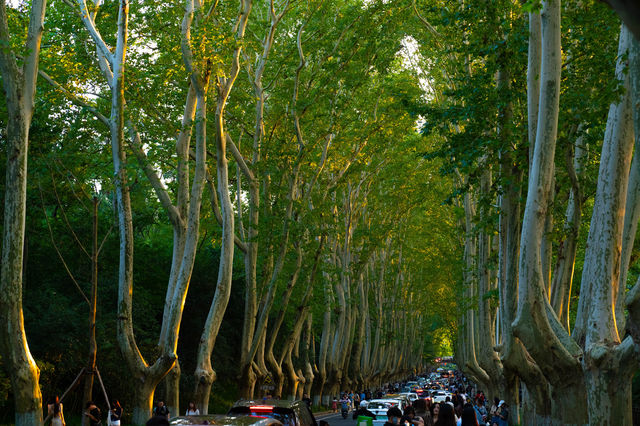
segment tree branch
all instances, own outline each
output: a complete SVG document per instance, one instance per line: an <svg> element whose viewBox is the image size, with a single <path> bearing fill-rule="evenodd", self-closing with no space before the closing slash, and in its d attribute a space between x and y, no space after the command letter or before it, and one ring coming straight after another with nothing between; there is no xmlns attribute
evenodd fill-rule
<svg viewBox="0 0 640 426"><path fill-rule="evenodd" d="M210 194L210 204L215 217L219 225L222 225L222 219L219 202L215 185L215 183L210 172L208 168L206 170L206 179ZM234 232L234 243L243 253L247 253L247 246Z"/></svg>
<svg viewBox="0 0 640 426"><path fill-rule="evenodd" d="M233 156L246 178L250 181L249 184L255 184L255 177L253 173L246 163L242 155L234 143L230 135L226 132L227 141L228 145Z"/></svg>
<svg viewBox="0 0 640 426"><path fill-rule="evenodd" d="M40 76L44 78L48 83L59 91L69 100L76 105L86 109L89 111L100 121L108 128L110 126L110 122L108 118L101 113L93 106L89 104L80 98L58 83L50 76L46 72L39 70L38 72Z"/></svg>
<svg viewBox="0 0 640 426"><path fill-rule="evenodd" d="M113 67L113 56L105 42L95 26L93 18L88 10L87 5L85 0L77 0L79 5L81 14L81 18L86 27L95 43L99 52L104 56L110 66Z"/></svg>
<svg viewBox="0 0 640 426"><path fill-rule="evenodd" d="M130 132L129 144L134 154L140 163L144 172L154 189L172 224L177 227L184 228L184 218L182 218L179 211L173 204L166 188L160 179L156 171L149 162L147 156L142 147L140 136L132 122L128 119L128 125Z"/></svg>
<svg viewBox="0 0 640 426"><path fill-rule="evenodd" d="M45 208L42 188L39 185L39 190L41 202L42 210L45 217L45 221L47 225L50 237L51 242L67 273L78 290L82 296L89 306L91 306L90 301L81 288L69 268L63 256L60 251L56 242L54 238L53 233L47 213ZM82 246L80 247L84 250Z"/></svg>
<svg viewBox="0 0 640 426"><path fill-rule="evenodd" d="M46 4L46 0L32 0L26 44L27 56L23 65L23 82L24 86L23 99L23 104L26 106L30 119L33 109L36 87L39 61L40 47L42 36Z"/></svg>

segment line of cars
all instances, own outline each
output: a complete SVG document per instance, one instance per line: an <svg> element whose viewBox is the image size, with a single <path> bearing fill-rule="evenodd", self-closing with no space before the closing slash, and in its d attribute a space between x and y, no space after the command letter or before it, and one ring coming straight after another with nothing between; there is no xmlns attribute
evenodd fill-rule
<svg viewBox="0 0 640 426"><path fill-rule="evenodd" d="M411 392L402 392L398 394L388 394L383 398L373 399L365 403L362 407L373 413L376 417L373 421L373 426L380 426L385 424L388 418L387 413L390 408L396 407L403 411L415 401L419 398L418 393L409 391Z"/></svg>
<svg viewBox="0 0 640 426"><path fill-rule="evenodd" d="M418 381L412 381L408 382L401 388L402 392L395 394L387 394L382 398L374 399L365 402L361 407L365 408L377 417L373 421L374 426L381 426L385 424L387 420L387 411L393 407L397 407L404 411L407 406L412 405L414 401L420 398L425 399L430 399L435 403L444 403L447 399L452 397L451 393L443 388L442 382L434 379L428 380L424 378Z"/></svg>
<svg viewBox="0 0 640 426"><path fill-rule="evenodd" d="M170 425L182 425L249 426L319 426L307 404L302 401L280 400L240 400L233 405L226 415L210 415L182 416L171 418ZM420 398L429 398L436 402L445 402L446 398L452 396L448 391L441 389L442 385L440 381L423 379L413 382L407 382L399 394L387 394L384 398L372 399L363 406L377 417L373 422L374 426L382 426L387 420L387 411L394 406L403 411L415 401Z"/></svg>
<svg viewBox="0 0 640 426"><path fill-rule="evenodd" d="M448 373L433 373L427 378L422 378L418 381L411 381L407 383L403 391L408 390L416 393L419 398L430 399L435 403L440 403L445 402L447 397L452 398L452 393L445 389L449 384Z"/></svg>
<svg viewBox="0 0 640 426"><path fill-rule="evenodd" d="M247 426L318 426L315 418L306 403L302 401L278 400L240 400L233 405L226 415L206 415L184 416L175 417L170 420L170 425L184 425Z"/></svg>

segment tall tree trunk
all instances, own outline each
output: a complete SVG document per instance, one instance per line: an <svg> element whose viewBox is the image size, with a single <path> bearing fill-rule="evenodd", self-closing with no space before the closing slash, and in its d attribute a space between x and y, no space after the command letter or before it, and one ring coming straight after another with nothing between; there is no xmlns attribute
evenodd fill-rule
<svg viewBox="0 0 640 426"><path fill-rule="evenodd" d="M164 379L165 401L167 408L172 415L172 417L180 414L180 388L181 368L179 360L176 361L173 367L167 374Z"/></svg>
<svg viewBox="0 0 640 426"><path fill-rule="evenodd" d="M565 397L559 399L552 395L556 403L566 403L555 407L566 423L585 423L583 384L578 359L581 355L581 351L562 326L550 305L545 289L540 250L546 213L550 203L559 109L561 59L560 36L560 0L544 1L541 18L542 26L542 54L539 107L535 146L530 169L528 191L521 236L519 267L518 307L513 325L514 334L522 342L545 376L552 384L556 393Z"/></svg>
<svg viewBox="0 0 640 426"><path fill-rule="evenodd" d="M217 106L215 115L217 170L218 191L221 204L222 228L222 244L216 290L203 330L198 348L197 362L194 374L196 381L193 400L201 413L207 414L211 388L216 376L211 364L211 357L228 302L230 297L233 265L234 243L234 212L229 189L228 165L226 156L228 136L226 135L224 114L227 101L240 69L240 61L241 47L237 47L234 52L228 77L224 79L218 78L217 86L218 90ZM196 114L198 118L196 130L198 139L202 139L198 144L199 149L203 150L199 156L202 159L206 158L206 91L210 69L204 70L204 78L192 67L192 82L195 86L198 99L198 109ZM239 42L243 39L252 5L252 0L241 0L239 14L236 21L235 38ZM190 50L186 44L194 11L193 0L189 0L183 23L183 31L187 36L183 38L183 50L186 63L191 61Z"/></svg>
<svg viewBox="0 0 640 426"><path fill-rule="evenodd" d="M356 340L356 344L354 353L353 376L356 381L356 388L362 388L363 377L362 374L364 367L363 367L366 333L366 325L368 317L367 291L365 288L365 281L364 274L361 273L360 278L358 281L358 294L359 308L357 311L359 318L356 324L357 329Z"/></svg>
<svg viewBox="0 0 640 426"><path fill-rule="evenodd" d="M313 321L312 318L312 314L309 314L307 322L305 343L304 352L304 361L305 365L304 374L305 381L304 386L304 393L310 397L312 389L313 383L315 377L311 360L315 359L314 352L314 348L315 344L312 332Z"/></svg>
<svg viewBox="0 0 640 426"><path fill-rule="evenodd" d="M10 379L15 402L15 425L42 425L42 399L39 383L39 370L30 352L24 326L22 299L26 207L27 167L29 131L33 114L40 48L46 4L46 0L35 0L31 4L26 44L26 56L21 71L18 67L15 55L10 50L11 43L5 1L0 0L0 43L4 46L0 51L0 68L8 112L6 133L7 160L4 199L4 213L1 274L0 283L0 350L5 368Z"/></svg>
<svg viewBox="0 0 640 426"><path fill-rule="evenodd" d="M315 397L317 400L313 402L317 405L324 405L328 407L330 395L325 395L325 391L324 387L328 377L327 371L328 365L328 354L332 330L332 321L331 312L334 301L333 296L332 285L329 273L323 273L324 283L323 287L324 291L324 303L323 326L318 359L318 376L315 382L316 386Z"/></svg>
<svg viewBox="0 0 640 426"><path fill-rule="evenodd" d="M632 37L629 56L629 71L631 104L634 126L633 131L635 139L634 152L629 179L624 223L620 278L618 289L618 296L616 300L616 318L618 329L623 331L626 327L626 319L624 315L625 302L625 294L627 286L628 271L636 234L640 217L640 40L636 37ZM628 329L633 330L633 324Z"/></svg>
<svg viewBox="0 0 640 426"><path fill-rule="evenodd" d="M97 349L97 345L95 333L96 325L97 292L98 278L98 198L93 196L92 227L91 278L91 290L89 324L89 355L84 379L83 400L82 406L85 407L87 402L92 400L92 392L96 367ZM88 420L87 416L83 416L83 424L87 424Z"/></svg>
<svg viewBox="0 0 640 426"><path fill-rule="evenodd" d="M566 214L564 229L567 237L560 243L551 289L550 300L554 310L566 330L570 332L569 323L569 316L570 300L575 261L577 252L578 235L581 222L583 196L580 181L584 173L583 165L586 155L586 151L582 145L584 140L580 134L575 143L573 162L570 155L567 156L567 166L572 184Z"/></svg>
<svg viewBox="0 0 640 426"><path fill-rule="evenodd" d="M589 396L588 401L590 424L608 425L631 424L631 379L638 364L633 343L629 337L623 343L624 332L617 329L615 306L619 288L622 236L631 155L633 147L633 120L629 76L622 58L630 51L632 35L623 24L620 35L616 78L624 83L625 93L621 100L610 107L600 165L597 190L585 257L585 265L582 277L582 285L589 293L589 303L580 314L589 316L583 323L589 324L586 330L576 329L578 337L584 334L585 340L583 364L585 375L585 382Z"/></svg>
<svg viewBox="0 0 640 426"><path fill-rule="evenodd" d="M475 205L472 199L471 193L467 192L464 198L465 224L464 267L463 278L465 282L465 292L468 300L475 300L478 296L476 271L477 241L473 231L473 219L475 215ZM476 378L476 382L487 389L490 384L490 378L486 371L478 364L476 352L477 354L476 324L477 326L476 311L472 305L465 309L463 329L466 337L462 344L465 348L464 353L464 367Z"/></svg>
<svg viewBox="0 0 640 426"><path fill-rule="evenodd" d="M488 391L492 395L504 395L503 368L498 355L494 350L495 332L495 324L492 318L490 300L486 297L491 290L491 277L489 259L491 252L491 237L486 229L481 229L478 238L478 258L477 262L478 286L478 310L477 314L479 330L478 340L479 346L478 363L490 378ZM480 186L481 197L488 195L492 180L490 169L482 174ZM487 217L490 213L481 209L479 214L483 217Z"/></svg>
<svg viewBox="0 0 640 426"><path fill-rule="evenodd" d="M237 161L243 165L242 170L249 183L248 195L249 201L249 223L245 254L245 278L246 284L241 356L240 363L240 394L247 398L252 397L256 379L250 372L255 354L252 347L256 331L256 320L258 315L257 290L258 229L260 210L260 181L255 171L250 169L242 158L239 152L234 152ZM273 45L277 28L283 17L289 8L289 0L284 2L280 13L276 13L275 2L271 0L269 10L270 26L262 41L262 53L257 61L252 82L256 100L255 127L251 166L256 166L261 160L261 154L264 131L264 119L265 93L262 81L269 55ZM272 202L265 196L267 207ZM252 72L251 66L247 65L250 76ZM265 177L265 186L268 186L268 177ZM246 62L250 63L249 57L245 55ZM269 192L265 189L265 195ZM267 272L264 276L270 276Z"/></svg>
<svg viewBox="0 0 640 426"><path fill-rule="evenodd" d="M285 318L286 310L288 304L293 291L297 282L302 265L302 248L300 243L296 243L297 259L295 269L289 280L289 283L282 296L280 305L280 309L278 313L274 324L271 328L271 334L266 349L266 360L271 371L276 377L276 384L277 390L276 394L282 395L282 389L284 382L284 374L282 366L282 361L277 362L274 355L274 347L280 330Z"/></svg>
<svg viewBox="0 0 640 426"><path fill-rule="evenodd" d="M156 386L172 367L175 361L175 354L163 352L152 366L147 365L137 347L133 330L132 307L133 272L133 248L134 242L131 205L126 167L126 155L124 149L124 72L128 33L128 21L129 5L127 0L121 0L119 9L116 53L110 57L113 76L111 80L112 102L110 121L111 144L113 157L118 217L118 226L120 233L120 250L118 316L117 328L118 344L135 384L135 393L132 424L144 424L151 414L153 396Z"/></svg>
<svg viewBox="0 0 640 426"><path fill-rule="evenodd" d="M629 72L632 100L632 106L634 122L634 132L636 139L636 149L632 166L629 191L638 190L635 186L635 182L640 180L637 176L640 172L636 166L635 158L638 154L640 135L640 42L636 37L632 41L631 51L629 57ZM640 280L638 280L626 297L624 303L628 309L629 315L626 322L626 327L636 344L640 344ZM628 207L625 217L625 233L627 230L627 216L631 215ZM626 278L620 282L620 287L626 286ZM627 199L627 205L630 206L633 196ZM637 208L638 207L634 207L634 212Z"/></svg>
<svg viewBox="0 0 640 426"><path fill-rule="evenodd" d="M541 67L542 57L542 40L541 17L540 13L536 12L532 12L528 14L529 22L528 64L527 69L527 90L528 122L529 162L529 172L533 164L534 149L536 144L537 130L539 118Z"/></svg>

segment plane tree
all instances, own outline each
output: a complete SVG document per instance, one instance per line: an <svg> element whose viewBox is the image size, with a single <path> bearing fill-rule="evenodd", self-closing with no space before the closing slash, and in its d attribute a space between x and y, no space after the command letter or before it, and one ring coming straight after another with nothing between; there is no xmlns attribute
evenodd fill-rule
<svg viewBox="0 0 640 426"><path fill-rule="evenodd" d="M3 326L0 332L0 350L9 375L14 393L16 407L15 424L20 425L42 425L42 400L39 382L39 370L30 352L24 325L22 298L23 265L26 211L27 166L30 126L34 112L40 48L42 38L46 4L45 0L37 0L30 4L28 17L22 22L4 0L0 4L0 42L3 46L0 52L0 67L7 114L5 141L7 153L6 175L4 195L4 209L2 259L0 282L0 316ZM9 15L13 21L10 30Z"/></svg>
<svg viewBox="0 0 640 426"><path fill-rule="evenodd" d="M610 55L616 25L600 26L603 11L597 5L588 10L550 1L537 8L534 1L525 5L529 23L525 24L521 14L508 12L510 6L495 4L484 16L501 19L503 31L497 31L487 50L477 49L488 41L485 31L479 40L474 37L474 27L463 33L474 47L466 53L465 68L457 73L485 89L446 99L447 107L431 117L454 118L444 121L426 119L429 132L439 125L448 139L440 153L453 160L452 170L464 199L459 202L466 209L465 276L467 303L463 308L465 338L459 347L460 364L487 389L495 389L517 404L517 379L525 386L523 403L532 409L527 416L540 422L617 424L630 421L628 394L613 390L627 389L636 364L634 343L616 325L624 323L621 276L628 267L628 260L618 261L620 251L629 256L635 201L626 202L632 136L631 83L635 77L633 39L623 29L617 54L617 79L611 79L614 64ZM577 256L584 256L577 309L568 304L576 290L572 277ZM580 235L583 206L591 221L587 241L579 242ZM590 67L588 56L607 58L608 69ZM462 94L467 86L454 79L450 94ZM486 306L493 298L498 305L497 315L487 313ZM626 241L622 240L624 226L631 230ZM498 244L486 243L497 231ZM583 89L589 87L601 87L597 93ZM560 31L561 14L564 27L572 31ZM525 29L529 32L528 37L517 36ZM586 243L587 251L579 252L579 246ZM600 30L602 35L596 40L591 37ZM483 111L474 110L475 105L483 105ZM528 48L527 67L523 63ZM492 256L498 268L490 265ZM436 25L446 37L447 31ZM556 149L564 154L554 156ZM589 212L593 195L593 211Z"/></svg>

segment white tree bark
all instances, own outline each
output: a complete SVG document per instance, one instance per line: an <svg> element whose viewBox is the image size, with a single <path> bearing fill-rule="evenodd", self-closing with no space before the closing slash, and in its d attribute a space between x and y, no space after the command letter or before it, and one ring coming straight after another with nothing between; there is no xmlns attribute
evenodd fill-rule
<svg viewBox="0 0 640 426"><path fill-rule="evenodd" d="M110 51L96 27L94 21L96 14L88 12L85 1L78 0L84 24L97 46L98 56L101 68L112 93L112 106L109 121L112 145L120 237L119 295L118 308L118 343L129 370L137 384L133 408L133 424L143 424L150 416L153 396L156 386L172 367L176 359L175 348L177 344L177 334L172 334L168 329L175 329L180 319L182 306L173 304L173 294L171 298L172 304L169 315L165 314L160 343L160 353L154 364L148 365L137 347L133 331L132 312L133 266L133 230L131 206L126 169L126 161L124 127L124 84L126 51L127 47L129 6L126 0L120 2L116 45L114 53ZM190 225L185 225L180 213L185 211L172 206L166 191L155 174L150 171L148 165L145 170L176 231L174 258L182 260L190 229L197 240L197 227L192 216ZM133 124L129 123L132 136L131 144L136 155L142 159L139 136ZM179 285L180 269L173 264L169 288L180 287L186 292L186 286ZM186 139L182 150L187 150L190 131L186 129L181 136ZM190 103L188 99L185 109L185 120L190 122ZM189 184L181 182L182 189Z"/></svg>
<svg viewBox="0 0 640 426"><path fill-rule="evenodd" d="M631 47L631 34L624 25L620 34L616 78L624 83L625 92L621 100L610 107L600 165L597 190L585 257L585 265L582 277L581 301L588 294L588 303L583 303L578 315L583 315L576 328L576 336L585 338L585 355L582 363L585 373L585 382L588 390L589 420L591 424L613 425L631 423L631 383L632 373L638 367L634 345L629 337L623 344L624 332L617 327L615 305L619 290L622 238L630 164L633 147L633 115L631 104L629 73L624 71L627 66L622 59ZM586 324L586 329L581 329Z"/></svg>
<svg viewBox="0 0 640 426"><path fill-rule="evenodd" d="M216 290L201 337L198 349L197 364L194 374L196 381L194 400L201 413L207 414L210 391L216 376L211 364L211 357L229 299L231 291L234 245L235 237L234 212L229 189L228 165L226 155L227 142L231 139L226 135L224 114L227 101L240 70L241 47L252 6L252 0L240 0L240 9L235 26L235 35L238 45L233 54L230 71L227 77L217 79L218 96L215 117L218 192L221 204L222 228L222 243ZM206 128L206 81L208 77L208 70L204 71L204 78L192 68L192 83L196 85L199 106L201 105L198 124L202 128L197 132L204 139ZM194 10L188 7L193 4L193 0L189 0L183 23L183 31L188 34ZM183 37L183 54L187 64L190 59L190 50ZM187 16L191 11L191 17ZM206 150L202 155L206 155Z"/></svg>
<svg viewBox="0 0 640 426"><path fill-rule="evenodd" d="M248 166L238 150L232 150L235 160L242 165L241 169L248 182L249 209L248 224L248 235L245 243L246 249L244 254L246 287L245 294L245 310L243 326L241 358L240 363L240 381L241 385L240 394L247 398L253 396L253 389L257 378L252 367L253 359L249 357L255 333L256 319L258 314L257 291L258 234L260 203L260 180L252 167L261 160L261 147L264 134L264 118L265 92L262 81L268 58L273 45L277 27L288 8L288 0L280 14L276 13L274 1L270 0L269 11L271 23L268 31L262 43L263 50L254 71L248 64L248 71L253 85L256 98L256 111L255 126L252 161ZM245 52L245 60L249 62L247 56Z"/></svg>
<svg viewBox="0 0 640 426"><path fill-rule="evenodd" d="M634 131L637 142L640 133L640 42L635 37L632 42L629 58L629 74L632 98L632 106L634 121ZM640 344L640 281L637 281L633 288L627 295L625 299L625 304L629 312L629 316L626 323L628 329L636 344ZM634 181L634 175L638 172L635 167L635 160L632 168L630 180ZM629 192L633 190L635 185L630 182ZM627 202L628 207L631 200L630 197ZM636 157L639 151L636 148ZM625 217L625 231L626 229L626 216ZM623 285L621 280L621 286Z"/></svg>
<svg viewBox="0 0 640 426"><path fill-rule="evenodd" d="M634 126L633 131L635 139L634 148L634 155L631 166L627 195L627 206L625 210L625 218L623 234L622 255L618 293L616 301L616 319L619 330L625 330L626 318L624 317L625 295L627 284L628 269L630 265L631 254L634 246L635 235L637 231L640 217L640 43L637 38L633 37L630 44L629 65L630 92Z"/></svg>
<svg viewBox="0 0 640 426"><path fill-rule="evenodd" d="M561 325L551 307L545 290L540 251L545 218L550 201L559 109L561 58L560 33L560 0L544 1L541 18L542 28L542 55L539 104L535 146L530 171L527 198L522 229L520 248L518 304L513 330L551 384L559 389L572 388L571 395L580 401L580 394L575 390L582 387L580 383L580 365L578 361L581 351ZM571 423L584 423L584 413L580 409L580 402L575 403L567 398L554 398L554 402L563 402L571 406L557 407L557 412L563 416L563 421Z"/></svg>
<svg viewBox="0 0 640 426"><path fill-rule="evenodd" d="M39 383L39 370L30 352L24 327L22 304L22 290L26 205L27 169L29 130L33 115L40 49L46 5L46 0L34 0L31 4L26 44L27 53L22 68L18 67L15 54L10 50L10 39L5 0L0 0L0 43L3 47L0 51L0 68L8 113L7 124L7 159L5 183L2 258L0 281L0 353L10 378L15 402L15 425L42 425L42 399Z"/></svg>
<svg viewBox="0 0 640 426"><path fill-rule="evenodd" d="M529 163L530 169L533 164L533 158L537 132L540 97L540 90L542 51L542 40L541 17L539 13L533 12L529 14L529 32L528 55L527 80L528 114L528 130L529 152Z"/></svg>
<svg viewBox="0 0 640 426"><path fill-rule="evenodd" d="M587 152L583 144L583 137L581 133L575 141L574 148L573 163L570 155L567 155L567 167L572 185L565 217L564 229L566 236L564 240L560 242L551 288L550 301L560 321L566 330L570 332L569 321L570 300L575 262L578 242L578 233L581 223L583 194L580 182L584 174L584 163L586 159ZM581 131L580 126L577 131Z"/></svg>
<svg viewBox="0 0 640 426"><path fill-rule="evenodd" d="M495 333L495 324L490 306L490 301L485 297L492 289L492 280L489 262L492 247L491 238L488 231L481 229L478 236L477 268L478 286L478 308L477 312L479 349L478 356L478 363L487 374L490 380L487 384L489 395L504 395L505 390L504 381L504 373L502 365L497 353L494 349ZM492 182L492 175L490 167L486 167L480 179L480 196L487 196ZM487 217L490 213L481 207L479 213L483 217Z"/></svg>

